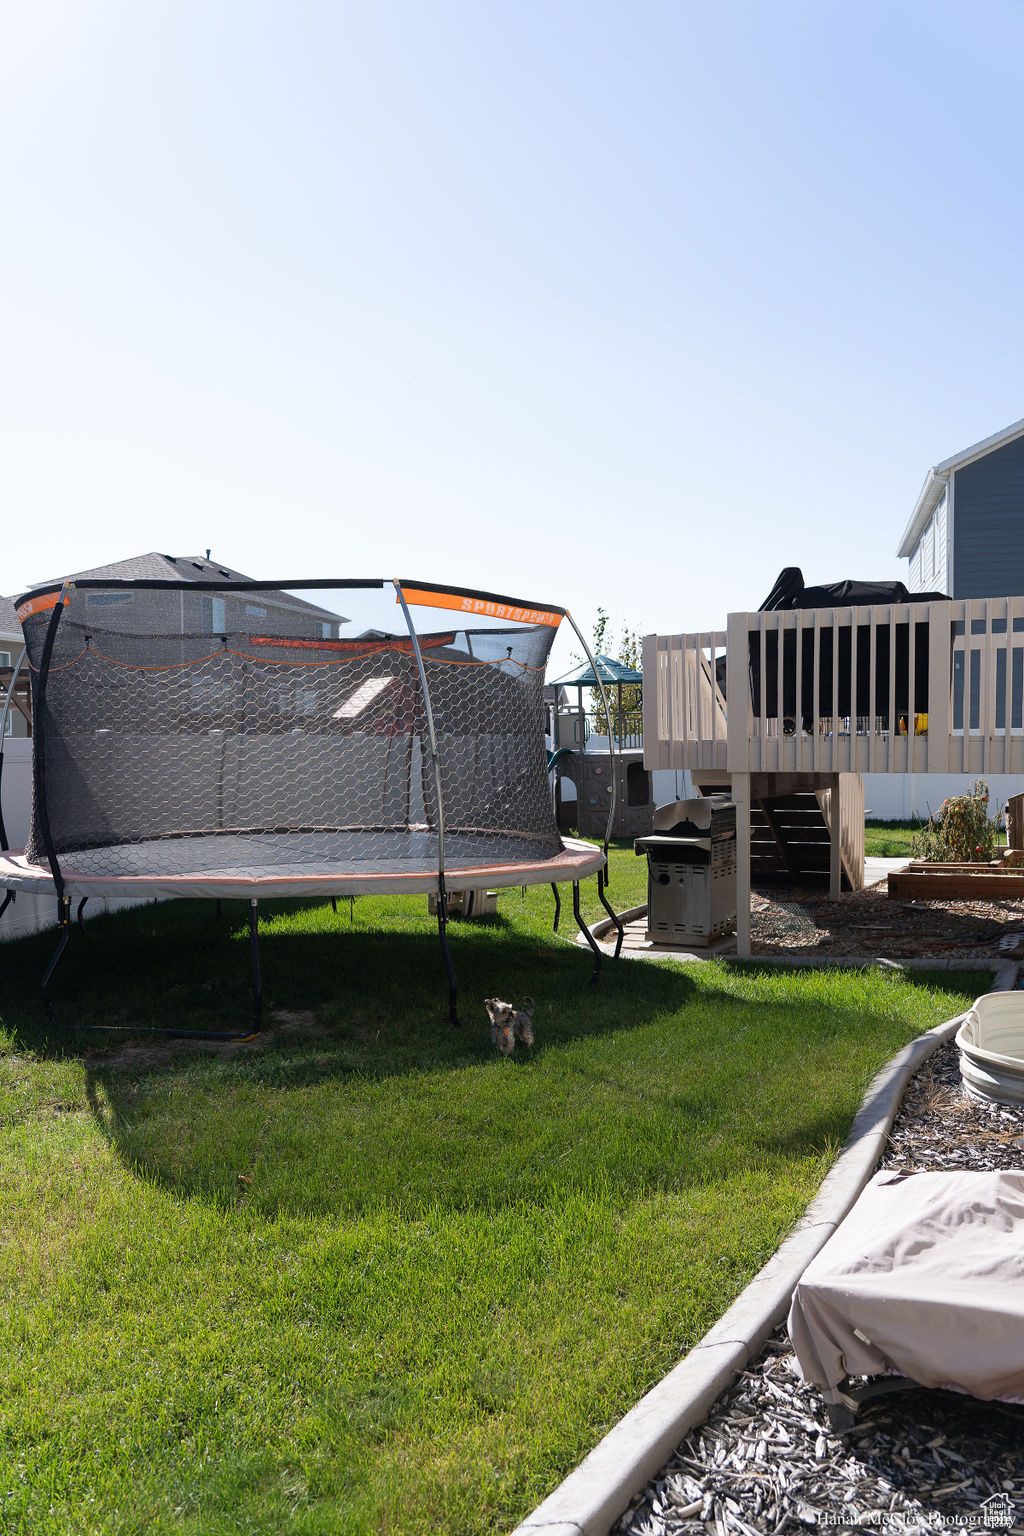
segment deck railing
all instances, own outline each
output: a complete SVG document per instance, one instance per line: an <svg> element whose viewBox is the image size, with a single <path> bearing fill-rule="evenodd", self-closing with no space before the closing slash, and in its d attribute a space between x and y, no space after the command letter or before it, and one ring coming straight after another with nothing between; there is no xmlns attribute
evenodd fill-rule
<svg viewBox="0 0 1024 1536"><path fill-rule="evenodd" d="M558 714L559 744L574 747L587 747L593 739L607 747L607 721L603 713L598 711L564 712ZM624 710L620 715L613 705L611 715L615 746L621 750L640 750L643 746L643 714L641 710Z"/></svg>
<svg viewBox="0 0 1024 1536"><path fill-rule="evenodd" d="M1024 772L1024 596L987 599L729 615L727 630L647 637L644 642L644 749L647 768L719 769L734 772L928 772L986 774Z"/></svg>

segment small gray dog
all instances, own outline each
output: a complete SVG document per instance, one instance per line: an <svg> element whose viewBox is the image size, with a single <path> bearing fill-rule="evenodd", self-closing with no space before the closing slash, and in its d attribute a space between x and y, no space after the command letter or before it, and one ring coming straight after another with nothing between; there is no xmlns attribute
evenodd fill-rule
<svg viewBox="0 0 1024 1536"><path fill-rule="evenodd" d="M485 999L484 1003L490 1019L492 1043L500 1054L511 1055L518 1040L531 1048L534 1044L533 1016L536 1006L533 997L526 997L523 1008L517 1009L511 1004L496 998Z"/></svg>

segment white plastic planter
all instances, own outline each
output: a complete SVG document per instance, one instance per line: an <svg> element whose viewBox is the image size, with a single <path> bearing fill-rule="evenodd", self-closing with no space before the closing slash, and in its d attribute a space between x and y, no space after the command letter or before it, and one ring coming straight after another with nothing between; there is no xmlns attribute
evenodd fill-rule
<svg viewBox="0 0 1024 1536"><path fill-rule="evenodd" d="M977 999L956 1034L962 1077L968 1092L985 1100L1017 1104L1024 1104L1024 991L1010 991L983 995Z"/></svg>

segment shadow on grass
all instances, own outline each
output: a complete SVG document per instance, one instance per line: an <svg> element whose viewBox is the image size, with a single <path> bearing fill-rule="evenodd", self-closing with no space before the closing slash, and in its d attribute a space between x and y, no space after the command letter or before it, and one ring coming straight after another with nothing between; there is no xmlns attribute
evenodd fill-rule
<svg viewBox="0 0 1024 1536"><path fill-rule="evenodd" d="M452 927L464 1027L454 1031L447 1020L445 979L433 926L349 927L346 913L282 903L267 911L263 945L268 1030L254 1045L219 1047L132 1034L107 1036L43 1030L38 1021L38 976L54 942L23 941L5 973L4 1021L24 1047L84 1060L87 1104L123 1163L182 1198L248 1206L265 1215L328 1211L347 1216L385 1207L416 1216L432 1208L496 1210L526 1201L545 1205L582 1194L629 1200L819 1156L842 1140L862 1093L849 1059L862 1036L877 1065L908 1036L913 979L894 1013L824 1002L797 990L740 992L719 970L605 961L599 986L590 988L590 954L524 922ZM207 903L129 912L96 924L77 945L58 1006L87 1022L186 1023L224 1029L247 1017L247 935L238 911L214 922ZM494 995L537 1000L537 1048L510 1060L494 1055L482 999Z"/></svg>
<svg viewBox="0 0 1024 1536"><path fill-rule="evenodd" d="M53 931L5 945L3 1021L19 1043L43 1056L101 1056L132 1044L146 1047L154 1066L177 1067L210 1051L268 1061L280 1045L293 1055L296 1036L314 1037L320 1050L329 1035L336 1071L375 1076L478 1062L493 1055L483 1000L493 995L570 1007L591 1019L594 1030L628 1022L615 1007L611 1023L602 1024L607 1000L625 1004L632 992L618 966L605 957L597 989L591 987L591 952L545 932L531 933L502 915L449 925L448 936L456 973L462 1028L453 1028L448 1017L448 985L434 919L398 911L352 927L343 901L336 915L326 906L295 901L260 904L260 945L264 999L264 1030L252 1051L160 1036L159 1031L181 1029L248 1035L253 1017L247 904L226 902L219 917L212 903L180 901L95 919L82 930L77 926L50 988L53 1021L45 1019L39 982L57 944ZM653 983L654 995L664 1007L691 988L686 977L663 972Z"/></svg>
<svg viewBox="0 0 1024 1536"><path fill-rule="evenodd" d="M683 971L605 961L599 983L591 987L591 955L578 947L503 924L459 927L450 935L460 984L462 1029L451 1027L436 932L369 931L339 926L335 932L299 932L272 924L261 940L268 1000L266 1033L252 1045L222 1046L137 1037L67 1035L49 1048L76 1051L86 1062L86 1097L99 1126L125 1163L184 1197L254 1205L265 1211L361 1211L387 1205L412 1213L436 1206L491 1209L549 1197L552 1190L617 1178L622 1152L608 1136L611 1119L638 1127L633 1083L606 1071L593 1081L578 1048L589 1040L625 1039L685 1010L695 985ZM107 974L98 948L76 992L83 1020L121 1011L152 1019L174 1013L176 990L202 991L210 964L222 965L225 947L197 929L183 979L165 945L131 951L116 978ZM536 999L536 1047L508 1059L494 1053L483 998ZM242 988L209 1016L213 1027L245 1003ZM229 948L236 970L244 966L245 945L238 935Z"/></svg>

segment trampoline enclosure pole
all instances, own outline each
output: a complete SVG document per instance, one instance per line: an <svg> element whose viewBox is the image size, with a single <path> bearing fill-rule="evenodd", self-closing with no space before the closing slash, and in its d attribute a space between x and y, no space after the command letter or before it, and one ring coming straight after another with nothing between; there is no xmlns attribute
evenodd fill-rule
<svg viewBox="0 0 1024 1536"><path fill-rule="evenodd" d="M446 935L447 915L447 901L445 883L445 832L442 778L432 708L422 652L409 608L399 579L394 579L393 584L405 618L414 654L420 681L434 779L437 811L438 857L438 891L437 910L439 938L449 986L449 1017L454 1026L459 1027L456 982Z"/></svg>
<svg viewBox="0 0 1024 1536"><path fill-rule="evenodd" d="M604 840L605 866L605 885L609 884L608 875L608 848L614 824L617 796L618 758L608 696L594 656L586 639L570 612L566 609L565 614L582 645L587 658L593 670L604 708L608 729L610 754L612 762L611 787L609 809Z"/></svg>
<svg viewBox="0 0 1024 1536"><path fill-rule="evenodd" d="M46 743L45 700L49 669L58 626L68 595L68 584L64 583L51 613L43 646L35 692L33 715L33 784L35 812L55 887L60 935L58 947L44 973L41 984L44 1009L48 1018L53 1022L48 990L51 979L68 945L70 933L70 901L64 894L64 882L51 833L45 789L45 747Z"/></svg>
<svg viewBox="0 0 1024 1536"><path fill-rule="evenodd" d="M65 582L52 610L43 646L35 692L33 759L33 781L34 801L39 828L54 882L58 905L58 919L63 918L64 882L51 833L46 795L45 770L46 736L45 705L49 668L59 622L67 601L68 587ZM54 964L67 942L66 933Z"/></svg>

